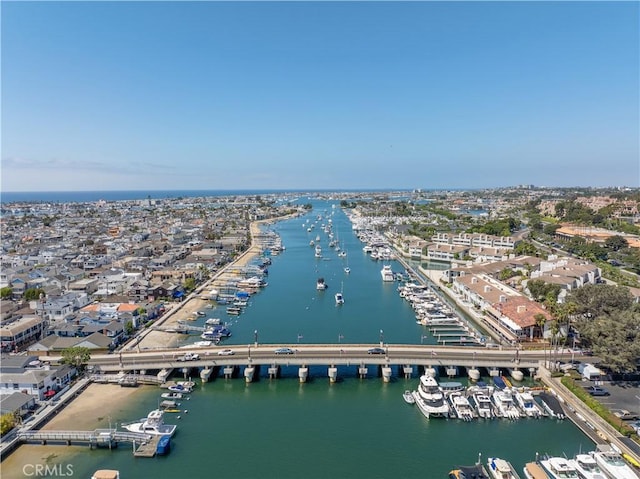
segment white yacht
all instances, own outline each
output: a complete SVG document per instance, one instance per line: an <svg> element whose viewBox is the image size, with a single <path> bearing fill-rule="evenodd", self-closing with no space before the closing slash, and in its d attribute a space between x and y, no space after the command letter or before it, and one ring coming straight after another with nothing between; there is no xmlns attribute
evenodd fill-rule
<svg viewBox="0 0 640 479"><path fill-rule="evenodd" d="M465 421L469 421L473 420L476 416L475 412L466 396L464 396L462 392L452 392L448 397L449 401L451 404L453 410L458 418L459 419Z"/></svg>
<svg viewBox="0 0 640 479"><path fill-rule="evenodd" d="M638 477L629 465L624 460L619 453L610 448L605 449L605 448L600 447L595 451L590 453L593 457L598 465L610 478L621 479L638 479Z"/></svg>
<svg viewBox="0 0 640 479"><path fill-rule="evenodd" d="M423 415L428 418L433 416L438 417L448 417L450 409L445 399L444 394L440 389L435 378L426 374L421 376L417 391L413 392L415 401Z"/></svg>
<svg viewBox="0 0 640 479"><path fill-rule="evenodd" d="M479 416L480 418L491 419L495 416L492 403L488 395L482 390L477 390L479 391L474 392L472 396L474 402Z"/></svg>
<svg viewBox="0 0 640 479"><path fill-rule="evenodd" d="M381 271L382 281L387 282L389 282L394 281L395 277L390 265L384 265Z"/></svg>
<svg viewBox="0 0 640 479"><path fill-rule="evenodd" d="M344 297L342 292L337 292L335 295L335 301L337 305L345 304L344 303Z"/></svg>
<svg viewBox="0 0 640 479"><path fill-rule="evenodd" d="M574 459L568 461L570 465L575 468L582 479L607 479L607 477L598 465L594 458L589 454L577 454Z"/></svg>
<svg viewBox="0 0 640 479"><path fill-rule="evenodd" d="M540 460L540 463L551 479L580 479L577 471L574 467L570 465L567 459L560 457L550 457L545 459Z"/></svg>
<svg viewBox="0 0 640 479"><path fill-rule="evenodd" d="M515 392L516 400L519 406L524 412L527 417L539 418L543 414L540 408L535 401L531 392L527 391L523 391L521 392Z"/></svg>
<svg viewBox="0 0 640 479"><path fill-rule="evenodd" d="M325 278L318 278L316 288L318 290L323 290L327 289L328 286L324 279Z"/></svg>
<svg viewBox="0 0 640 479"><path fill-rule="evenodd" d="M131 432L142 433L154 435L166 435L173 436L177 427L176 425L170 425L164 424L163 418L164 412L159 409L155 409L148 414L146 418L143 418L136 422L121 425L123 428Z"/></svg>
<svg viewBox="0 0 640 479"><path fill-rule="evenodd" d="M507 389L502 390L497 390L493 393L492 398L496 408L499 412L501 417L508 419L516 419L520 418L520 412L516 406L511 391Z"/></svg>
<svg viewBox="0 0 640 479"><path fill-rule="evenodd" d="M487 464L487 468L491 476L495 479L520 479L520 477L515 470L511 464L507 461L503 459L497 458L488 458Z"/></svg>
<svg viewBox="0 0 640 479"><path fill-rule="evenodd" d="M318 258L322 257L322 249L320 245L316 245L315 247L315 251L314 255L317 259Z"/></svg>

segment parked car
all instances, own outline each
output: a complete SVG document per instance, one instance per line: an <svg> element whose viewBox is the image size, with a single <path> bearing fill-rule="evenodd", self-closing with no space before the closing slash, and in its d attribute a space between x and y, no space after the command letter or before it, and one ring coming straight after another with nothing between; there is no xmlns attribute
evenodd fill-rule
<svg viewBox="0 0 640 479"><path fill-rule="evenodd" d="M385 354L385 349L380 347L375 347L367 350L367 353L370 354Z"/></svg>
<svg viewBox="0 0 640 479"><path fill-rule="evenodd" d="M233 350L229 349L223 349L225 350L221 350L216 353L220 356L228 356L233 355L235 354Z"/></svg>
<svg viewBox="0 0 640 479"><path fill-rule="evenodd" d="M587 392L593 396L609 396L610 392L607 390L601 387L597 386L591 386L586 388Z"/></svg>
<svg viewBox="0 0 640 479"><path fill-rule="evenodd" d="M274 353L278 355L289 354L294 354L294 350L290 348L279 348L275 350Z"/></svg>
<svg viewBox="0 0 640 479"><path fill-rule="evenodd" d="M624 409L620 409L616 410L612 410L613 414L619 418L623 420L636 420L640 419L640 415L636 414Z"/></svg>

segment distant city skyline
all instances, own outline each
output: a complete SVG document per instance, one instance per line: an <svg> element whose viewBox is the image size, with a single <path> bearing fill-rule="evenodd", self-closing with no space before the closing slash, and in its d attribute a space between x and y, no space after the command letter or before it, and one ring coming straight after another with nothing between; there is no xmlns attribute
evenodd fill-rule
<svg viewBox="0 0 640 479"><path fill-rule="evenodd" d="M50 2L2 2L2 116L1 187L3 191L286 189L392 189L487 188L525 184L541 186L640 186L640 3L634 2L171 2Z"/></svg>

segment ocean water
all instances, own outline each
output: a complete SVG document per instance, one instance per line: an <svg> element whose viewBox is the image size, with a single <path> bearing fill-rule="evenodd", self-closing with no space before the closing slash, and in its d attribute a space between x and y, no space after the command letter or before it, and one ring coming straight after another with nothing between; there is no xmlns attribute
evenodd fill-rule
<svg viewBox="0 0 640 479"><path fill-rule="evenodd" d="M401 392L417 387L417 374L412 378L397 377L385 384L372 367L368 378L355 378L355 368L338 370L341 380L331 385L323 368L312 368L310 382L299 384L296 367L284 368L280 379L267 379L264 367L258 380L247 385L242 378L228 380L220 377L199 386L188 401L183 401L181 416L167 414L166 422L179 424L169 456L150 459L135 458L127 444L114 451L61 446L58 461L73 451L81 451L73 457L74 477L88 477L98 468L119 468L122 478L303 478L444 478L454 466L474 463L480 453L485 461L490 455L508 459L521 470L526 462L534 460L536 452L569 456L593 448L593 443L568 421L540 420L459 422L455 420L426 420L416 407L405 404ZM301 198L300 202L312 202L314 210L307 215L271 225L281 236L287 250L272 259L266 289L252 297L246 312L237 317L229 317L223 308L207 310L207 317L218 317L230 322L233 334L226 344L235 349L254 342L280 344L347 342L365 344L434 342L416 322L411 307L399 297L395 284L381 282L381 264L366 257L342 209L331 209L331 203ZM160 390L148 386L138 392L136 401L111 420L118 423L139 418L158 405ZM348 255L343 259L327 246L328 240L318 224L310 234L303 225L314 222L317 214L330 215L333 210L334 235ZM316 259L308 241L320 235L325 259ZM344 292L345 304L337 308L333 295L339 288ZM319 276L329 284L329 290L320 293L315 287ZM348 276L342 269L347 263L352 271ZM401 269L399 263L392 261L393 270ZM198 339L193 336L182 343Z"/></svg>

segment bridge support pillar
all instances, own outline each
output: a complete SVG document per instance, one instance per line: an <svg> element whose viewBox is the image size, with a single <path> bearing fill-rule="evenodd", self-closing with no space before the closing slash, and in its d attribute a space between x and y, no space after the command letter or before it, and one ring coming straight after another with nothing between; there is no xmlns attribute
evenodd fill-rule
<svg viewBox="0 0 640 479"><path fill-rule="evenodd" d="M328 369L328 376L331 383L335 383L337 379L337 368L333 365L331 365Z"/></svg>
<svg viewBox="0 0 640 479"><path fill-rule="evenodd" d="M250 384L253 380L254 375L255 371L255 367L251 365L250 365L245 368L244 372L245 382Z"/></svg>
<svg viewBox="0 0 640 479"><path fill-rule="evenodd" d="M309 368L304 365L300 367L298 372L299 380L300 383L304 383L307 381L308 375L308 369Z"/></svg>
<svg viewBox="0 0 640 479"><path fill-rule="evenodd" d="M388 366L382 366L381 370L383 381L386 383L390 382L392 375L392 369L391 367L387 365Z"/></svg>
<svg viewBox="0 0 640 479"><path fill-rule="evenodd" d="M270 379L276 379L278 376L279 370L279 366L275 365L271 365L268 369L268 374Z"/></svg>
<svg viewBox="0 0 640 479"><path fill-rule="evenodd" d="M489 372L490 377L496 377L500 376L500 370L494 367L490 369Z"/></svg>
<svg viewBox="0 0 640 479"><path fill-rule="evenodd" d="M226 366L225 368L224 366L223 372L225 379L229 379L233 376L234 368L231 366Z"/></svg>
<svg viewBox="0 0 640 479"><path fill-rule="evenodd" d="M361 379L367 378L366 377L368 373L368 368L363 365L361 365L358 369L358 374L360 378Z"/></svg>
<svg viewBox="0 0 640 479"><path fill-rule="evenodd" d="M403 365L403 372L405 379L409 379L412 377L413 371L413 367L409 365L405 365L404 367Z"/></svg>

